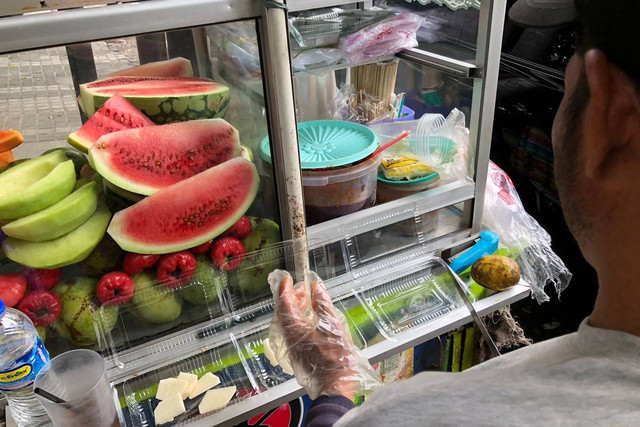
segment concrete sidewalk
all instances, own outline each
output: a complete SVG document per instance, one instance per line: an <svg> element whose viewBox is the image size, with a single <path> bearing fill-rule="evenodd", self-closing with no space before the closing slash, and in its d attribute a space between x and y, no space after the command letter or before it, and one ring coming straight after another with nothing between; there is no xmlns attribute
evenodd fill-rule
<svg viewBox="0 0 640 427"><path fill-rule="evenodd" d="M82 126L65 47L58 47L0 56L0 129L16 129L22 131L26 142L13 151L16 158L34 157L51 148L67 146L66 141L67 135ZM91 43L98 76L100 77L115 71L139 65L135 39L128 38Z"/></svg>

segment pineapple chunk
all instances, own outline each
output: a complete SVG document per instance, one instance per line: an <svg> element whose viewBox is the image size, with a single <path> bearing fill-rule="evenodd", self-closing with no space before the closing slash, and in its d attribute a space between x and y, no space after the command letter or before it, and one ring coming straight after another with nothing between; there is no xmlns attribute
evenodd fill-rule
<svg viewBox="0 0 640 427"><path fill-rule="evenodd" d="M220 379L212 373L208 372L200 378L197 382L195 386L191 391L188 397L192 399L203 393L208 390L220 383Z"/></svg>
<svg viewBox="0 0 640 427"><path fill-rule="evenodd" d="M168 378L160 381L157 389L156 398L159 400L164 400L168 397L176 393L184 396L183 399L188 395L188 391L190 384L184 380L173 378Z"/></svg>
<svg viewBox="0 0 640 427"><path fill-rule="evenodd" d="M207 391L207 392L200 403L198 407L200 413L202 414L223 408L228 404L236 392L236 386L231 386Z"/></svg>
<svg viewBox="0 0 640 427"><path fill-rule="evenodd" d="M269 338L265 338L263 342L263 348L265 357L267 358L271 365L275 367L279 365L277 358L270 345Z"/></svg>
<svg viewBox="0 0 640 427"><path fill-rule="evenodd" d="M154 420L156 425L164 424L173 421L175 417L185 412L186 412L182 398L179 393L175 393L172 395L167 397L158 404L154 411Z"/></svg>
<svg viewBox="0 0 640 427"><path fill-rule="evenodd" d="M186 389L184 394L183 395L183 399L186 399L190 393L194 388L198 380L198 376L194 374L188 373L180 372L178 376L177 377L178 380L186 381L188 383L188 387Z"/></svg>

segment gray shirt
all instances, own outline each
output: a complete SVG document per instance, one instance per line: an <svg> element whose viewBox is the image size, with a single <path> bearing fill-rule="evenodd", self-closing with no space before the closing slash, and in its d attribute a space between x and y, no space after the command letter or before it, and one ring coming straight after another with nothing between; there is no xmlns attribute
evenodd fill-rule
<svg viewBox="0 0 640 427"><path fill-rule="evenodd" d="M410 379L386 386L373 394L361 407L351 410L334 425L341 427L370 426L419 426L423 425L488 426L537 425L552 426L591 426L596 425L619 426L640 426L640 337L620 332L590 327L585 318L578 332L520 349L460 373L421 373Z"/></svg>

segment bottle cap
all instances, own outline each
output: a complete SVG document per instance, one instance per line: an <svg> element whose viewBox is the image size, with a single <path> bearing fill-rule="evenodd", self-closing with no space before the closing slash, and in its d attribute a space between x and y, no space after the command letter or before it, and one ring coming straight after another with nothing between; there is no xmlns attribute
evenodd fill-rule
<svg viewBox="0 0 640 427"><path fill-rule="evenodd" d="M2 317L4 315L5 311L5 306L2 300L0 298L0 317Z"/></svg>

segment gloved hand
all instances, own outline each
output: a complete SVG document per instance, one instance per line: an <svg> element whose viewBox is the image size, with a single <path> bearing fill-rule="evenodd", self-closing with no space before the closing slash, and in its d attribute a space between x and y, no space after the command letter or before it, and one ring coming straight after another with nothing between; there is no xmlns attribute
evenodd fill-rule
<svg viewBox="0 0 640 427"><path fill-rule="evenodd" d="M272 321L269 341L279 363L284 366L290 364L299 383L313 400L320 395L342 395L351 399L355 393L365 393L381 383L366 359L362 356L354 345L348 332L341 322L343 316L334 306L320 278L312 271L305 272L305 283L294 288L292 278L286 271L277 270L269 275L269 280L276 304L274 317Z"/></svg>

